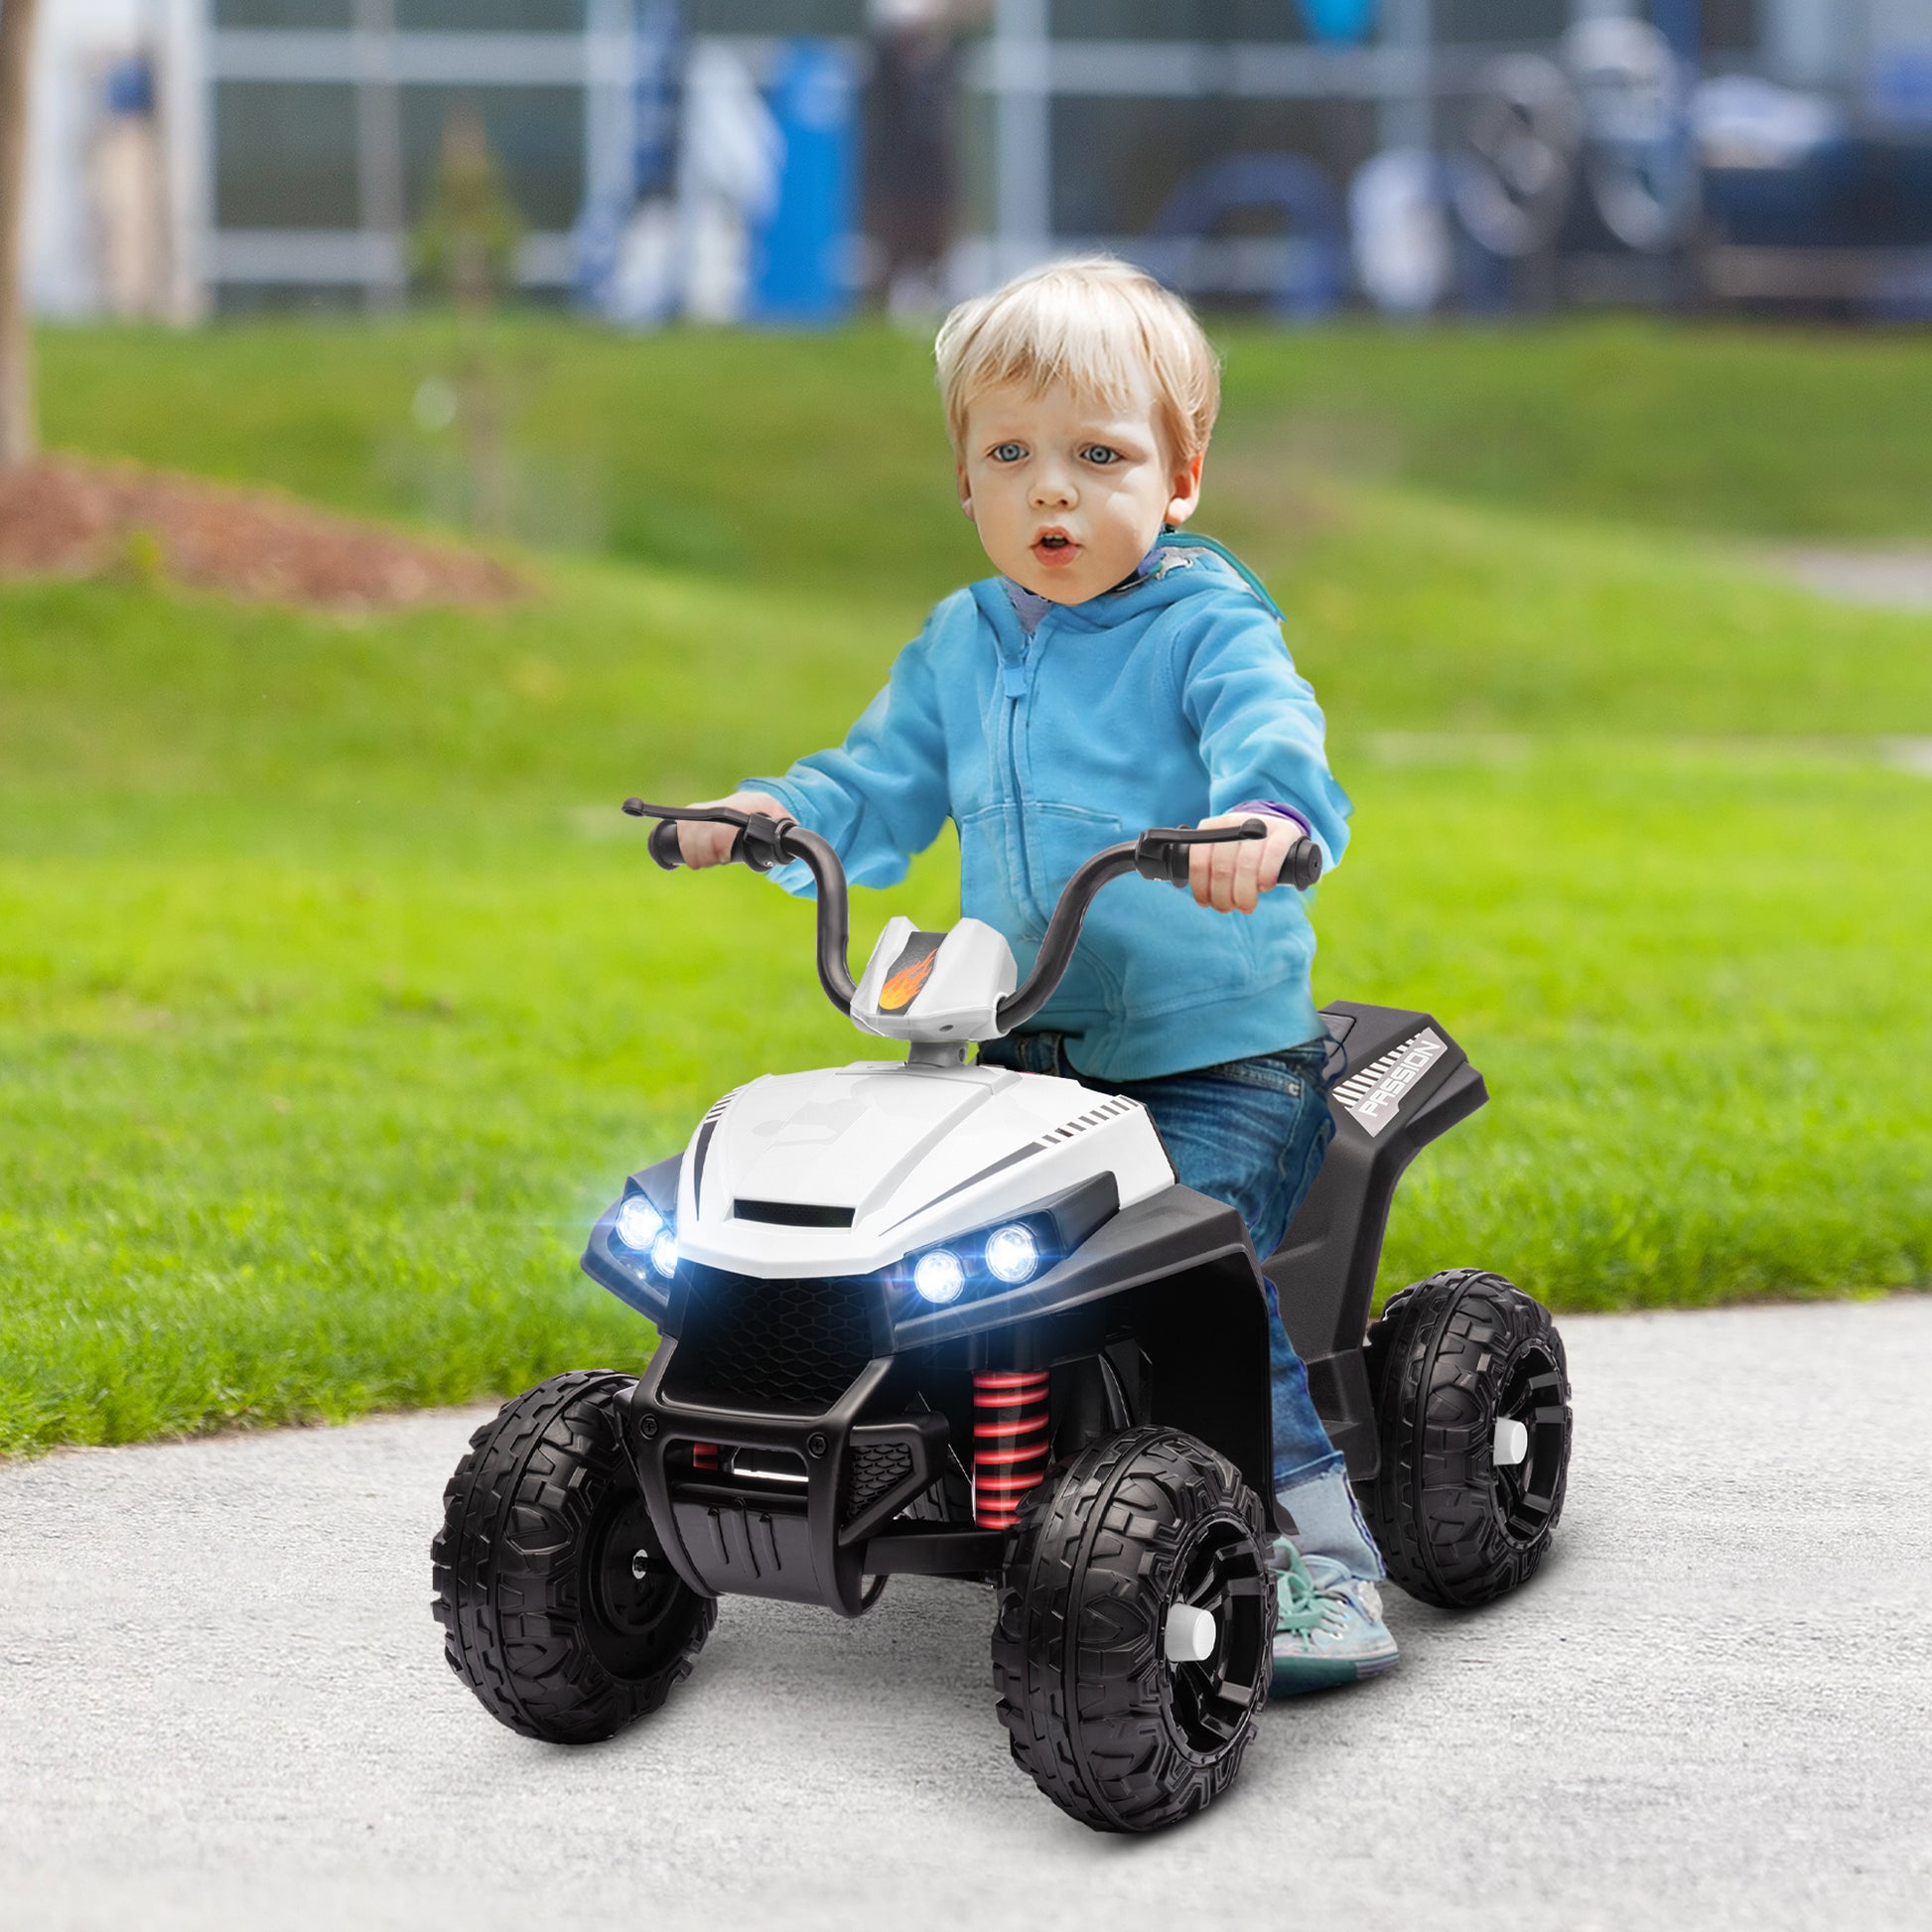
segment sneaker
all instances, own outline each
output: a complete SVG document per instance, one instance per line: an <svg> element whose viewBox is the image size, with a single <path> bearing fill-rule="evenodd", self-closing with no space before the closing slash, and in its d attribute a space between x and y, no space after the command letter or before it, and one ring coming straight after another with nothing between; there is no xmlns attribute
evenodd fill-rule
<svg viewBox="0 0 1932 1932"><path fill-rule="evenodd" d="M1383 1620L1380 1593L1374 1583L1351 1574L1335 1559L1316 1556L1305 1559L1285 1538L1276 1544L1279 1608L1273 1647L1272 1697L1283 1698L1350 1683L1379 1674L1395 1664L1399 1652Z"/></svg>

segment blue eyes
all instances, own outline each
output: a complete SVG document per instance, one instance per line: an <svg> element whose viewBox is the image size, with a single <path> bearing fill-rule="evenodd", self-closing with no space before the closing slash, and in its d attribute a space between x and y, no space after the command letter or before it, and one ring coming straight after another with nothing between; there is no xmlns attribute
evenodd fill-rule
<svg viewBox="0 0 1932 1932"><path fill-rule="evenodd" d="M1103 445L1088 445L1077 452L1081 460L1099 467L1111 466L1123 460L1119 451ZM1025 446L1016 442L1006 442L992 448L989 454L992 461L1004 465L1010 465L1024 460L1027 454Z"/></svg>

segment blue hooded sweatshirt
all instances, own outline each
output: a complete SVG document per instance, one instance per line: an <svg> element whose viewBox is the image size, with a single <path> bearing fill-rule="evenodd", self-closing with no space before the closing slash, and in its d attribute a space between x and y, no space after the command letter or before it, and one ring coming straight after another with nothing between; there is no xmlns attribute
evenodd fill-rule
<svg viewBox="0 0 1932 1932"><path fill-rule="evenodd" d="M1279 611L1247 570L1208 538L1168 533L1129 582L1077 606L1050 606L1029 633L1002 579L978 582L941 602L840 748L800 759L780 778L746 778L834 846L855 884L890 887L951 818L959 829L962 912L1003 932L1026 979L1060 888L1094 852L1152 826L1192 823L1254 800L1280 801L1302 816L1331 866L1346 846L1349 802L1326 766L1321 713L1282 642ZM1310 985L1314 941L1303 895L1278 887L1248 916L1199 906L1185 891L1128 876L1097 895L1067 975L1032 1027L1067 1034L1069 1057L1082 1072L1114 1081L1150 1078L1276 1050L1314 1038L1321 1032ZM789 892L809 894L809 873L793 864L771 875Z"/></svg>

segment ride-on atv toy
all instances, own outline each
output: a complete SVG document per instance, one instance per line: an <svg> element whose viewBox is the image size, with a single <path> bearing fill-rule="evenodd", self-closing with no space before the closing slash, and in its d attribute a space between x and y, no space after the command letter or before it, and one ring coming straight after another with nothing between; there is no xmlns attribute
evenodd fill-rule
<svg viewBox="0 0 1932 1932"><path fill-rule="evenodd" d="M906 1059L756 1079L711 1107L682 1155L636 1173L592 1233L582 1266L658 1328L660 1344L641 1378L603 1370L560 1375L514 1400L477 1434L449 1485L434 1554L436 1604L453 1670L513 1730L562 1743L602 1739L657 1706L690 1670L725 1594L782 1597L861 1615L894 1575L947 1576L997 1585L992 1671L1014 1755L1055 1803L1098 1830L1153 1831L1206 1805L1233 1780L1269 1689L1275 1604L1265 1270L1395 1582L1432 1603L1478 1604L1519 1584L1541 1561L1562 1506L1571 1430L1564 1350L1546 1311L1495 1275L1458 1269L1407 1289L1367 1322L1394 1184L1416 1151L1483 1103L1481 1077L1429 1016L1342 1003L1327 1009L1337 1138L1281 1250L1260 1265L1237 1212L1178 1183L1145 1108L1067 1080L967 1064L967 1045L1015 1031L1043 1006L1066 970L1093 896L1124 874L1184 884L1189 844L1265 835L1263 826L1150 831L1090 858L1065 885L1024 987L1004 936L971 918L940 934L892 919L856 986L849 971L846 880L831 846L791 822L716 809L672 811L628 801L632 815L720 820L741 828L732 855L758 871L799 859L817 882L817 968L826 993L863 1033L910 1043ZM1298 842L1281 877L1305 889L1320 872L1318 848ZM649 850L666 869L679 863L674 824L658 823Z"/></svg>

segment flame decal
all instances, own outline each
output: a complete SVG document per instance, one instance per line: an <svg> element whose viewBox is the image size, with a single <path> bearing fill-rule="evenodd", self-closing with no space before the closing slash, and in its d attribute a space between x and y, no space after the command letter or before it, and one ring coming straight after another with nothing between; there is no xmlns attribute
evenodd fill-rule
<svg viewBox="0 0 1932 1932"><path fill-rule="evenodd" d="M920 958L890 977L881 991L879 1005L882 1012L899 1012L908 1007L929 978L937 955L935 946Z"/></svg>

